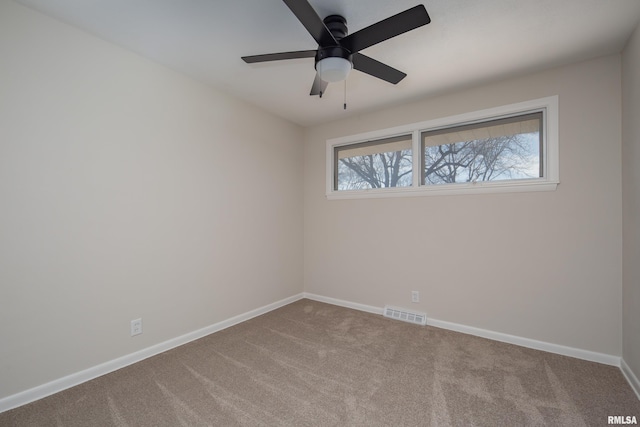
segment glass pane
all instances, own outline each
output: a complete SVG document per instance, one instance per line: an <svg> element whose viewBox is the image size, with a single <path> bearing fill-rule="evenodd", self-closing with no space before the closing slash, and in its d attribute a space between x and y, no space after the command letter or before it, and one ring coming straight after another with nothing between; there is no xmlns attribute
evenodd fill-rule
<svg viewBox="0 0 640 427"><path fill-rule="evenodd" d="M422 132L422 185L431 185L470 182L529 179L542 177L542 140L541 136L542 112L509 118L433 131Z"/></svg>
<svg viewBox="0 0 640 427"><path fill-rule="evenodd" d="M334 148L334 158L336 175L334 179L335 190L356 190L392 187L407 187L412 185L412 143L411 134L375 141L338 147Z"/></svg>

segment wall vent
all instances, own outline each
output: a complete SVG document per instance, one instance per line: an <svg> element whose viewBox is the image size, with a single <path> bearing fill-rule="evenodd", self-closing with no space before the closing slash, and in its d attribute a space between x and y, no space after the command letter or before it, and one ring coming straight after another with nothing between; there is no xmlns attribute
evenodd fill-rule
<svg viewBox="0 0 640 427"><path fill-rule="evenodd" d="M427 319L426 313L412 311L406 309L389 306L385 306L383 316L412 323L422 325L426 325Z"/></svg>

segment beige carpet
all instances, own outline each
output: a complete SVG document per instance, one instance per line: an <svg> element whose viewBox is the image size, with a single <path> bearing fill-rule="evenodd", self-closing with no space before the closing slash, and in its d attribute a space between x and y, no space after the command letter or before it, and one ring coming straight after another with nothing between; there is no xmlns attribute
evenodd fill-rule
<svg viewBox="0 0 640 427"><path fill-rule="evenodd" d="M1 426L432 426L503 426L538 425L561 426L607 426L607 415L634 415L640 421L640 403L618 368L537 351L431 327L413 325L375 315L308 300L301 300L275 311L44 399L0 414Z"/></svg>

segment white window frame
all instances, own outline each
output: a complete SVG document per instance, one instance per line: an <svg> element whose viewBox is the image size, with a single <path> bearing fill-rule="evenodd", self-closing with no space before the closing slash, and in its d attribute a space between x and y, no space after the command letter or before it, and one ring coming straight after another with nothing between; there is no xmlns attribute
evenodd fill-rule
<svg viewBox="0 0 640 427"><path fill-rule="evenodd" d="M470 194L545 191L555 191L559 182L558 95L472 112L411 124L326 140L326 198L331 199L349 199ZM543 170L543 177L529 179L490 181L483 181L464 183L428 185L420 185L420 138L421 132L449 127L469 124L529 113L538 111L543 112L543 150L542 154ZM411 187L395 187L360 190L334 190L334 147L362 143L405 134L412 134L413 166L413 181Z"/></svg>

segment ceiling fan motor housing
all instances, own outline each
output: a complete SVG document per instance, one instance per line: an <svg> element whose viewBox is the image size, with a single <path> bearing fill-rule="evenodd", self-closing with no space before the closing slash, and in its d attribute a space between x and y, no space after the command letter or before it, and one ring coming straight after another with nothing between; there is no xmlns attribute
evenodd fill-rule
<svg viewBox="0 0 640 427"><path fill-rule="evenodd" d="M319 48L316 54L315 59L316 63L321 60L325 58L333 57L337 57L346 59L351 62L352 55L350 51L346 49L341 46L332 46L330 47Z"/></svg>
<svg viewBox="0 0 640 427"><path fill-rule="evenodd" d="M317 51L315 58L316 69L319 61L325 58L329 58L333 57L346 59L352 64L352 53L347 49L339 45L334 46L320 46ZM325 25L337 41L338 41L347 36L348 33L347 22L345 18L339 15L331 15L326 17L323 21Z"/></svg>
<svg viewBox="0 0 640 427"><path fill-rule="evenodd" d="M347 22L345 18L339 15L331 15L326 17L323 21L328 30L329 30L336 40L340 41L339 40L347 36L348 32L347 26Z"/></svg>

